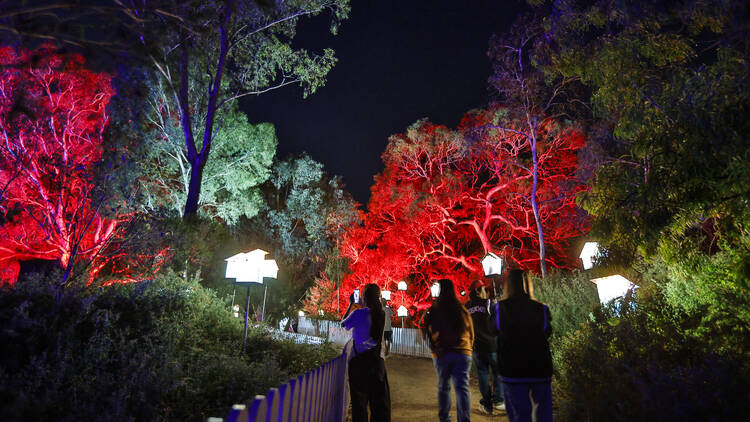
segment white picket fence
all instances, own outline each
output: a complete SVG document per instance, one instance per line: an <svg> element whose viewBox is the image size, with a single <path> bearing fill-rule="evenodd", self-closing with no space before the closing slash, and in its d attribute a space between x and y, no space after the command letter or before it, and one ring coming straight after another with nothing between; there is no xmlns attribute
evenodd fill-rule
<svg viewBox="0 0 750 422"><path fill-rule="evenodd" d="M390 352L394 354L409 356L431 358L428 340L423 338L421 330L410 328L399 328L393 327L393 341L391 347ZM351 337L351 333L343 328L339 322L324 320L319 320L303 317L299 317L298 332L302 334L321 337L338 344L344 344Z"/></svg>

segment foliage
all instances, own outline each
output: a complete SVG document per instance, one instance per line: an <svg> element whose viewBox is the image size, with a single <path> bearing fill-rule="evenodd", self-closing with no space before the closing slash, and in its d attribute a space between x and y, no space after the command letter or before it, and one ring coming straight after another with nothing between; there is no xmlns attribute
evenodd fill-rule
<svg viewBox="0 0 750 422"><path fill-rule="evenodd" d="M588 274L577 270L571 272L555 271L544 278L540 278L532 276L533 294L537 300L549 306L551 314L553 330L552 335L552 342L576 331L581 325L590 320L592 314L600 305L596 286L591 282Z"/></svg>
<svg viewBox="0 0 750 422"><path fill-rule="evenodd" d="M576 331L557 341L553 351L557 374L554 384L559 420L621 421L644 420L740 420L750 409L747 399L746 381L750 371L747 361L741 354L715 350L685 332L696 326L697 321L665 302L657 289L647 287L640 288L635 302L625 302L595 312L593 318Z"/></svg>
<svg viewBox="0 0 750 422"><path fill-rule="evenodd" d="M585 157L592 176L590 190L581 196L580 204L594 216L592 234L610 250L604 264L646 267L646 272L657 272L665 302L700 322L686 332L718 351L746 352L750 298L748 235L750 209L747 205L750 159L746 153L750 129L747 119L738 118L750 105L748 69L750 10L745 2L706 1L698 2L625 2L593 0L580 2L550 2L542 8L544 35L533 47L532 60L549 78L578 77L589 91L579 98L590 106L592 113L581 120L590 135Z"/></svg>
<svg viewBox="0 0 750 422"><path fill-rule="evenodd" d="M246 115L238 109L237 103L233 102L221 113L212 144L212 159L205 165L198 211L200 217L217 219L229 225L237 224L240 217L251 218L257 214L262 205L260 187L269 177L277 143L274 127L267 123L255 125L249 124ZM189 187L191 167L180 125L179 107L161 81L157 81L151 88L151 94L148 99L149 107L146 114L147 121L143 138L134 154L143 163L138 176L142 189L142 209L147 212L164 209L175 215L182 217ZM203 129L199 124L201 119L195 118L192 131L200 137ZM197 104L194 108L198 117L200 109Z"/></svg>
<svg viewBox="0 0 750 422"><path fill-rule="evenodd" d="M302 17L315 16L329 10L333 16L331 30L335 33L339 20L346 18L349 10L348 0L307 0L291 2L279 2L269 5L252 2L205 1L195 5L185 4L169 4L180 22L164 17L164 25L158 27L158 35L160 54L154 58L155 72L170 89L170 97L176 97L187 161L190 165L187 194L184 215L191 218L196 214L203 185L203 177L221 116L238 98L249 95L256 95L291 84L298 84L303 87L305 97L324 84L325 76L336 62L332 49L326 49L320 54L313 54L303 49L295 49L292 44L297 24ZM200 132L194 131L193 124L203 128ZM154 35L157 28L149 28Z"/></svg>
<svg viewBox="0 0 750 422"><path fill-rule="evenodd" d="M5 420L42 419L52 417L61 420L91 420L104 418L118 420L182 420L227 414L230 404L243 402L333 357L336 352L328 347L299 346L287 341L272 340L264 330L250 329L246 353L240 350L242 342L242 326L240 321L232 317L226 304L194 280L187 282L173 273L167 272L152 282L93 291L66 291L59 300L46 279L33 280L0 290L0 317L3 327L2 342L10 347L3 347L0 370L1 402Z"/></svg>
<svg viewBox="0 0 750 422"><path fill-rule="evenodd" d="M719 1L693 2L625 3L604 0L555 4L555 15L547 17L548 38L554 41L555 49L540 49L539 59L550 73L581 77L592 91L589 101L593 108L597 125L611 128L593 142L599 149L592 189L583 201L584 207L596 216L595 233L614 247L649 255L655 254L660 239L682 237L702 222L711 219L723 220L715 234L733 243L734 232L745 230L747 186L750 169L746 148L750 125L743 119L737 119L750 105L747 63L749 49L747 7L745 3Z"/></svg>
<svg viewBox="0 0 750 422"><path fill-rule="evenodd" d="M13 283L18 275L20 260L56 260L64 270L61 282L65 285L85 267L89 275L88 283L104 267L123 256L119 250L123 244L123 230L132 216L105 201L107 194L101 187L107 180L95 180L95 170L102 157L102 136L109 119L106 107L113 94L109 75L88 70L81 55L62 54L49 44L37 50L15 50L9 47L0 48L0 133L4 141L0 150L0 209L2 213L0 233L4 245L0 248L0 261L5 266L2 281Z"/></svg>
<svg viewBox="0 0 750 422"><path fill-rule="evenodd" d="M280 160L274 164L271 177L264 187L265 208L241 232L241 236L270 251L280 267L278 282L271 282L266 300L267 313L273 320L295 316L314 279L326 270L344 271L345 263L336 253L338 240L344 231L358 223L360 218L358 205L345 190L340 178L327 175L321 164L304 154L297 157ZM257 303L255 295L252 302Z"/></svg>
<svg viewBox="0 0 750 422"><path fill-rule="evenodd" d="M459 289L466 288L473 279L484 276L480 260L487 252L496 252L513 265L532 270L539 269L538 227L545 229L547 250L545 260L553 266L566 268L573 265L569 250L569 240L586 232L586 216L575 206L574 195L584 187L575 177L578 151L585 141L579 132L552 119L540 122L535 134L537 145L536 177L530 170L530 145L518 129L524 123L511 120L502 107L468 112L457 132L424 120L415 123L405 133L392 136L383 155L385 170L377 177L363 225L353 227L345 233L340 252L350 260L351 274L345 278L339 300L344 307L352 290L375 280L384 289L395 291L397 282L408 279L409 293L394 295L394 307L405 306L413 313L430 304L429 287L435 279L450 277ZM335 302L327 306L326 312L334 312ZM532 204L532 196L538 201L535 214Z"/></svg>

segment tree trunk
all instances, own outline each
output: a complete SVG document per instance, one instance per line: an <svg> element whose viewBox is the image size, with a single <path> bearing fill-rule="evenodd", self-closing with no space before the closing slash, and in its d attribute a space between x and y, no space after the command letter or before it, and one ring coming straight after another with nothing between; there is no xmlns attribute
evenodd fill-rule
<svg viewBox="0 0 750 422"><path fill-rule="evenodd" d="M540 264L540 270L542 278L546 278L546 254L543 230L537 200L538 172L537 140L536 135L537 121L535 117L533 119L529 119L529 123L531 131L530 143L532 156L533 166L532 174L533 180L531 198L531 204L538 232Z"/></svg>
<svg viewBox="0 0 750 422"><path fill-rule="evenodd" d="M226 27L228 25L231 12L231 1L227 0L224 12L224 18L219 28L221 44L220 51L209 95L202 147L200 153L196 149L193 139L189 116L190 116L187 87L188 58L186 48L183 49L181 92L181 106L183 117L183 130L187 147L188 157L191 163L191 175L183 217L186 221L196 218L199 202L203 171L211 149L214 120L217 109L217 103L221 87L222 73L229 47L228 43Z"/></svg>
<svg viewBox="0 0 750 422"><path fill-rule="evenodd" d="M186 203L183 215L184 220L189 220L195 217L197 214L199 203L203 171L206 162L199 156L196 160L191 163L191 171Z"/></svg>

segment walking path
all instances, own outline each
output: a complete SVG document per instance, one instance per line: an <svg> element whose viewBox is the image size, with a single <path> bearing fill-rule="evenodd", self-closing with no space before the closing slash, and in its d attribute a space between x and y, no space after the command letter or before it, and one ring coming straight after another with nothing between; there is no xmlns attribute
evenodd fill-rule
<svg viewBox="0 0 750 422"><path fill-rule="evenodd" d="M386 360L386 366L390 389L392 422L409 422L438 421L437 388L437 378L431 359L390 355ZM480 396L476 376L472 374L470 383L471 391L471 421L476 422L508 422L505 411L494 411L492 416L481 414L478 409ZM451 421L456 421L455 395L452 390L451 395L452 404L451 409Z"/></svg>

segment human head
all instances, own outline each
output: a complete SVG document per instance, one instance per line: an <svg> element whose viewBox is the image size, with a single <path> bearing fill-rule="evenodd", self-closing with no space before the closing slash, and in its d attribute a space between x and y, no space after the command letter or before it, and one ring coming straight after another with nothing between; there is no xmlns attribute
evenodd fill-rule
<svg viewBox="0 0 750 422"><path fill-rule="evenodd" d="M508 274L508 279L506 285L504 294L506 298L510 298L518 296L522 296L529 297L529 294L527 293L525 285L527 281L528 276L523 270L517 269L511 269Z"/></svg>
<svg viewBox="0 0 750 422"><path fill-rule="evenodd" d="M364 290L364 301L366 306L371 309L376 308L382 308L380 293L380 289L375 283L367 284Z"/></svg>
<svg viewBox="0 0 750 422"><path fill-rule="evenodd" d="M475 279L472 283L470 287L470 299L488 299L489 295L486 289L486 285L483 280L479 279Z"/></svg>
<svg viewBox="0 0 750 422"><path fill-rule="evenodd" d="M448 279L439 279L438 283L440 287L440 293L438 297L439 301L456 301L458 300L455 292L454 285L452 281Z"/></svg>

